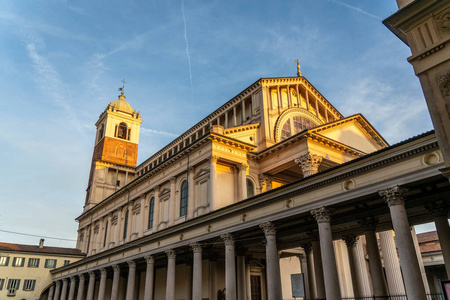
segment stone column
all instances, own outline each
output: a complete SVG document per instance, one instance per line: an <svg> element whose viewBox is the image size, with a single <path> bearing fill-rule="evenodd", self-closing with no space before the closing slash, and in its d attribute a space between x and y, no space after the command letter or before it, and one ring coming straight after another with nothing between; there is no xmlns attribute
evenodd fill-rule
<svg viewBox="0 0 450 300"><path fill-rule="evenodd" d="M246 292L247 298L245 299L250 300L251 298L251 268L250 264L252 260L252 257L250 256L246 256L245 262L246 272Z"/></svg>
<svg viewBox="0 0 450 300"><path fill-rule="evenodd" d="M106 223L108 227L106 227L106 232L105 245L105 249L108 249L110 244L111 235L112 227L112 214L109 214L107 217L107 223Z"/></svg>
<svg viewBox="0 0 450 300"><path fill-rule="evenodd" d="M146 276L145 283L144 300L153 300L154 288L154 257L150 255L145 255L145 259L147 263Z"/></svg>
<svg viewBox="0 0 450 300"><path fill-rule="evenodd" d="M188 213L187 218L191 220L194 216L195 204L195 198L194 200L195 194L194 195L195 188L195 182L194 178L195 172L195 168L191 166L188 170Z"/></svg>
<svg viewBox="0 0 450 300"><path fill-rule="evenodd" d="M310 288L309 284L308 269L307 264L306 255L302 254L297 255L298 260L299 258L301 273L302 273L304 278L305 292L305 298L308 299L312 299L311 296Z"/></svg>
<svg viewBox="0 0 450 300"><path fill-rule="evenodd" d="M131 241L131 236L133 232L132 233L133 225L133 203L130 203L128 207L127 206L128 214L127 227L127 231L126 235L125 242L127 242ZM124 221L125 223L125 218Z"/></svg>
<svg viewBox="0 0 450 300"><path fill-rule="evenodd" d="M49 294L48 295L47 300L53 300L54 290L55 287L54 284L52 284L49 290Z"/></svg>
<svg viewBox="0 0 450 300"><path fill-rule="evenodd" d="M175 203L176 199L175 195L176 191L176 177L172 177L171 179L170 177L170 190L169 209L169 215L168 226L170 226L174 225L175 221L175 207L176 207Z"/></svg>
<svg viewBox="0 0 450 300"><path fill-rule="evenodd" d="M243 163L241 164L239 164L239 172L240 190L240 200L243 200L247 198L247 183L246 172L248 165Z"/></svg>
<svg viewBox="0 0 450 300"><path fill-rule="evenodd" d="M56 282L56 286L54 295L54 299L56 300L60 300L61 288L61 281L59 280L57 281Z"/></svg>
<svg viewBox="0 0 450 300"><path fill-rule="evenodd" d="M217 259L214 253L209 254L209 299L212 300L217 300L217 290L216 275L217 265L216 261Z"/></svg>
<svg viewBox="0 0 450 300"><path fill-rule="evenodd" d="M324 274L325 292L327 300L335 300L341 299L341 294L339 285L337 268L335 259L335 255L333 246L333 242L330 223L331 215L330 211L326 207L322 207L317 209L311 210L311 214L313 215L316 220L318 224L320 244L322 258L322 262Z"/></svg>
<svg viewBox="0 0 450 300"><path fill-rule="evenodd" d="M121 230L122 224L121 220L122 210L120 207L117 212L117 218L115 224L116 228L115 226L114 246L118 246L120 245L121 237Z"/></svg>
<svg viewBox="0 0 450 300"><path fill-rule="evenodd" d="M71 282L69 292L68 300L74 300L75 291L76 287L76 280L75 276L71 276L70 279Z"/></svg>
<svg viewBox="0 0 450 300"><path fill-rule="evenodd" d="M84 292L85 282L85 278L84 274L80 274L79 277L78 289L77 294L77 300L84 300Z"/></svg>
<svg viewBox="0 0 450 300"><path fill-rule="evenodd" d="M322 161L322 157L315 154L311 154L309 151L307 154L300 156L300 158L295 159L294 162L299 165L299 166L302 170L303 176L306 177L310 176L317 173L320 165Z"/></svg>
<svg viewBox="0 0 450 300"><path fill-rule="evenodd" d="M100 268L100 273L101 273L99 289L98 296L98 300L104 300L105 298L106 282L107 272L105 268Z"/></svg>
<svg viewBox="0 0 450 300"><path fill-rule="evenodd" d="M216 183L217 179L216 170L216 164L219 158L220 157L212 155L210 159L210 171L209 192L209 199L210 211L213 211L217 209L217 200L216 198L217 194Z"/></svg>
<svg viewBox="0 0 450 300"><path fill-rule="evenodd" d="M118 265L112 265L113 271L114 271L113 275L113 279L111 293L111 300L117 300L118 298L119 289L120 273L120 266Z"/></svg>
<svg viewBox="0 0 450 300"><path fill-rule="evenodd" d="M128 278L127 283L126 296L126 300L134 300L135 277L136 269L136 265L135 261L131 260L129 261L127 261L129 268Z"/></svg>
<svg viewBox="0 0 450 300"><path fill-rule="evenodd" d="M89 278L88 289L87 293L86 300L95 300L92 298L94 298L95 280L95 272L91 271L90 273L89 271Z"/></svg>
<svg viewBox="0 0 450 300"><path fill-rule="evenodd" d="M391 230L380 232L379 231L381 249L382 251L385 270L388 288L390 296L397 295L405 295L406 293L403 281L400 265L398 258L397 251L393 235Z"/></svg>
<svg viewBox="0 0 450 300"><path fill-rule="evenodd" d="M281 279L279 261L278 252L276 242L276 228L272 222L266 222L259 225L263 231L265 235L266 241L266 264L267 286L267 296L268 300L277 300L282 299Z"/></svg>
<svg viewBox="0 0 450 300"><path fill-rule="evenodd" d="M154 189L154 195L155 199L154 206L153 227L153 232L157 231L158 230L159 220L159 208L160 202L159 197L160 187L158 186L157 185Z"/></svg>
<svg viewBox="0 0 450 300"><path fill-rule="evenodd" d="M184 300L191 300L192 298L192 293L193 283L192 279L193 275L192 268L193 260L191 257L187 257L186 259L185 257L186 271L186 275L185 273L186 281L185 297L186 299Z"/></svg>
<svg viewBox="0 0 450 300"><path fill-rule="evenodd" d="M364 232L365 234L367 251L369 258L369 267L372 281L373 291L375 297L384 297L388 296L385 278L384 277L381 259L376 236L375 231L376 226L378 222L375 218L367 218L360 221L360 225L364 228Z"/></svg>
<svg viewBox="0 0 450 300"><path fill-rule="evenodd" d="M409 300L427 300L426 295L415 250L405 207L406 189L398 186L379 191L379 195L386 201L389 207L392 221L397 243L401 266L403 271L406 293Z"/></svg>
<svg viewBox="0 0 450 300"><path fill-rule="evenodd" d="M307 298L310 299L315 299L317 298L316 293L316 283L314 269L314 261L312 249L312 244L310 243L306 243L301 245L305 252L306 268L308 280L308 289L309 293L307 293ZM303 265L302 268L302 272L304 272L303 269Z"/></svg>
<svg viewBox="0 0 450 300"><path fill-rule="evenodd" d="M222 240L224 241L225 247L225 280L226 296L227 300L236 300L236 280L235 257L235 250L234 237L230 233L226 233L221 235Z"/></svg>
<svg viewBox="0 0 450 300"><path fill-rule="evenodd" d="M434 220L442 252L444 260L446 272L447 272L447 278L450 278L450 229L448 221L448 210L444 202L436 202L428 205L426 207L429 212L432 216Z"/></svg>
<svg viewBox="0 0 450 300"><path fill-rule="evenodd" d="M316 232L309 232L307 233L313 240L311 243L313 254L314 269L315 277L315 294L317 299L326 299L325 291L325 287L322 262L321 247L319 241L319 234Z"/></svg>
<svg viewBox="0 0 450 300"><path fill-rule="evenodd" d="M193 251L193 274L192 295L192 300L202 300L202 249L202 245L196 242L190 244L191 247Z"/></svg>
<svg viewBox="0 0 450 300"><path fill-rule="evenodd" d="M62 286L62 290L60 299L63 300L65 300L67 295L67 291L68 283L66 278L62 279L63 284Z"/></svg>
<svg viewBox="0 0 450 300"><path fill-rule="evenodd" d="M418 241L414 227L411 227L411 234L416 252L417 258L421 272L423 282L425 290L425 291L428 295L430 292L430 290L426 273L422 258Z"/></svg>
<svg viewBox="0 0 450 300"><path fill-rule="evenodd" d="M166 300L175 300L175 277L176 257L176 253L173 249L169 249L165 251L165 252L168 258L167 271L166 292Z"/></svg>
<svg viewBox="0 0 450 300"><path fill-rule="evenodd" d="M354 297L357 298L365 296L363 290L361 278L360 273L358 269L359 262L358 261L358 254L356 245L359 238L354 235L343 236L343 239L347 246L350 268Z"/></svg>
<svg viewBox="0 0 450 300"><path fill-rule="evenodd" d="M243 248L238 248L237 251L237 300L246 300L247 287L246 282L246 278L245 253L247 249Z"/></svg>

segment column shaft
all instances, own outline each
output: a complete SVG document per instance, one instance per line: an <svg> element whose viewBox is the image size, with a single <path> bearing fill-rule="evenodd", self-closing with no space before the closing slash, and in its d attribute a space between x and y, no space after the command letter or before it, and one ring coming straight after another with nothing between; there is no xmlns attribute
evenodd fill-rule
<svg viewBox="0 0 450 300"><path fill-rule="evenodd" d="M128 261L129 270L127 283L126 296L126 300L134 300L134 294L136 269L136 265L134 261Z"/></svg>
<svg viewBox="0 0 450 300"><path fill-rule="evenodd" d="M246 300L246 283L245 256L243 255L238 255L237 258L237 299L240 300Z"/></svg>
<svg viewBox="0 0 450 300"><path fill-rule="evenodd" d="M68 284L67 279L63 279L62 281L63 283L61 295L60 299L63 300L65 300L67 295L67 290Z"/></svg>
<svg viewBox="0 0 450 300"><path fill-rule="evenodd" d="M80 274L79 277L78 289L77 294L77 300L84 300L84 295L85 279L84 274Z"/></svg>
<svg viewBox="0 0 450 300"><path fill-rule="evenodd" d="M60 299L61 289L61 281L57 281L56 284L56 286L54 294L54 300L58 300Z"/></svg>
<svg viewBox="0 0 450 300"><path fill-rule="evenodd" d="M367 248L367 252L369 257L369 267L371 275L374 297L383 297L388 296L386 285L383 272L380 254L376 237L374 230L366 230L365 235Z"/></svg>
<svg viewBox="0 0 450 300"><path fill-rule="evenodd" d="M446 272L447 272L447 278L450 278L450 229L447 216L443 216L439 216L434 218L435 223L439 240L444 260Z"/></svg>
<svg viewBox="0 0 450 300"><path fill-rule="evenodd" d="M220 236L225 241L225 282L226 294L227 300L236 300L236 279L235 256L235 250L234 239L231 234L227 233Z"/></svg>
<svg viewBox="0 0 450 300"><path fill-rule="evenodd" d="M267 287L267 296L268 300L277 300L282 299L281 279L279 261L277 246L276 241L276 228L271 222L267 222L260 225L261 229L263 230L266 238L266 265Z"/></svg>
<svg viewBox="0 0 450 300"><path fill-rule="evenodd" d="M240 174L239 172L240 190L240 200L243 200L247 198L247 188L246 173L247 165L245 164L241 164L239 168Z"/></svg>
<svg viewBox="0 0 450 300"><path fill-rule="evenodd" d="M335 259L335 255L333 246L333 242L331 232L331 227L329 222L321 222L318 223L320 243L321 252L325 287L326 299L329 300L337 299L335 300L341 299L340 287L339 285L337 268Z"/></svg>
<svg viewBox="0 0 450 300"><path fill-rule="evenodd" d="M53 300L54 290L54 286L53 284L50 288L47 300Z"/></svg>
<svg viewBox="0 0 450 300"><path fill-rule="evenodd" d="M154 286L154 260L153 256L149 256L151 255L145 257L145 258L147 262L146 275L145 283L144 300L153 300Z"/></svg>
<svg viewBox="0 0 450 300"><path fill-rule="evenodd" d="M95 273L93 272L89 272L89 280L88 289L87 293L86 300L94 300L93 297L94 297L95 281Z"/></svg>
<svg viewBox="0 0 450 300"><path fill-rule="evenodd" d="M388 286L390 296L397 295L405 295L406 293L404 285L396 248L394 238L391 230L380 232L379 231L381 250L382 250L384 265L386 273L387 284Z"/></svg>
<svg viewBox="0 0 450 300"><path fill-rule="evenodd" d="M216 181L216 163L218 159L218 157L212 156L210 160L210 170L209 195L209 199L210 211L216 210L218 208L217 205L216 194L217 196Z"/></svg>
<svg viewBox="0 0 450 300"><path fill-rule="evenodd" d="M325 291L325 287L323 269L322 261L321 246L319 242L320 241L313 241L312 243L314 267L315 277L315 293L316 299L324 299L326 298Z"/></svg>
<svg viewBox="0 0 450 300"><path fill-rule="evenodd" d="M100 282L98 296L98 300L103 300L105 299L106 281L107 274L106 269L102 268L100 270L101 273Z"/></svg>
<svg viewBox="0 0 450 300"><path fill-rule="evenodd" d="M210 259L209 266L209 299L212 300L217 300L217 289L216 276L217 264L215 259Z"/></svg>
<svg viewBox="0 0 450 300"><path fill-rule="evenodd" d="M191 246L193 250L193 272L192 293L192 300L202 300L202 252L201 245L197 243L192 243Z"/></svg>
<svg viewBox="0 0 450 300"><path fill-rule="evenodd" d="M114 265L112 266L114 271L113 275L113 279L111 291L111 300L117 300L118 298L119 287L120 273L120 269L119 265Z"/></svg>
<svg viewBox="0 0 450 300"><path fill-rule="evenodd" d="M68 300L74 300L75 291L76 287L76 279L73 275L72 277L70 277L71 282L69 292Z"/></svg>
<svg viewBox="0 0 450 300"><path fill-rule="evenodd" d="M174 250L166 250L167 258L168 256L167 271L166 292L166 300L175 300L175 276L176 258L176 254Z"/></svg>

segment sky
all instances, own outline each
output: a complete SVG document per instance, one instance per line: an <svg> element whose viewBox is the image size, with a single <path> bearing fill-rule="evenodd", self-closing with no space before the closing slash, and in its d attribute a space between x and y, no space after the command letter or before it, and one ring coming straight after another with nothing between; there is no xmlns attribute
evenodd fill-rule
<svg viewBox="0 0 450 300"><path fill-rule="evenodd" d="M126 99L134 109L141 111L142 122L140 137L138 163L143 161L258 79L264 77L296 76L295 58L299 58L303 75L345 116L360 113L392 144L433 129L419 82L406 58L410 55L410 49L381 23L398 9L395 0L327 0L265 1L129 0L125 1L113 0L24 0L20 1L0 0L0 155L3 159L0 175L0 242L38 244L40 237L46 238L45 245L75 247L78 225L74 219L82 213L95 135L95 122L108 103L116 99L124 78Z"/></svg>

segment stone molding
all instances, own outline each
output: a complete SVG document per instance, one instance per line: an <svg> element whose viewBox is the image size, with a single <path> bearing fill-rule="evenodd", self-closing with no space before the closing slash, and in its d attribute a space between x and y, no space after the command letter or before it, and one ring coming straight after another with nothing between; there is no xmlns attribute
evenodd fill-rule
<svg viewBox="0 0 450 300"><path fill-rule="evenodd" d="M329 223L331 219L331 213L329 209L325 207L321 207L316 209L310 210L311 215L316 219L317 223Z"/></svg>
<svg viewBox="0 0 450 300"><path fill-rule="evenodd" d="M153 264L154 262L154 257L151 255L146 255L145 257L144 255L145 261L146 259L147 264Z"/></svg>
<svg viewBox="0 0 450 300"><path fill-rule="evenodd" d="M172 249L167 249L166 251L165 249L166 256L167 254L168 259L175 259L176 257L176 251Z"/></svg>
<svg viewBox="0 0 450 300"><path fill-rule="evenodd" d="M202 252L202 248L203 248L202 244L201 244L197 242L193 242L189 244L191 245L190 246L193 252L196 253L200 253Z"/></svg>
<svg viewBox="0 0 450 300"><path fill-rule="evenodd" d="M276 228L274 224L272 222L268 221L261 224L259 224L259 226L262 230L264 232L265 236L275 236L276 234Z"/></svg>
<svg viewBox="0 0 450 300"><path fill-rule="evenodd" d="M235 240L233 235L229 233L225 233L220 236L226 246L229 245L234 245L235 241L234 243Z"/></svg>
<svg viewBox="0 0 450 300"><path fill-rule="evenodd" d="M378 193L385 201L388 205L389 207L397 205L404 205L406 197L406 193L409 189L402 187L398 186L394 186L383 190L378 191Z"/></svg>
<svg viewBox="0 0 450 300"><path fill-rule="evenodd" d="M343 236L342 239L348 247L355 247L357 244L359 240L359 237L354 235L345 235L347 236Z"/></svg>

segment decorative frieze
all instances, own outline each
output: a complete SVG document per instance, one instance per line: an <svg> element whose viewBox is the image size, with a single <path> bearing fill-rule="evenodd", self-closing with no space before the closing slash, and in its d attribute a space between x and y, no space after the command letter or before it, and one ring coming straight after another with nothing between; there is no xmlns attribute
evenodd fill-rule
<svg viewBox="0 0 450 300"><path fill-rule="evenodd" d="M399 205L404 205L404 204L406 197L406 193L408 189L403 187L397 186L393 187L378 191L379 195L383 198L388 205L390 208L390 206Z"/></svg>
<svg viewBox="0 0 450 300"><path fill-rule="evenodd" d="M331 219L331 213L329 209L325 207L321 207L316 209L310 210L311 215L316 219L317 223L329 223Z"/></svg>

